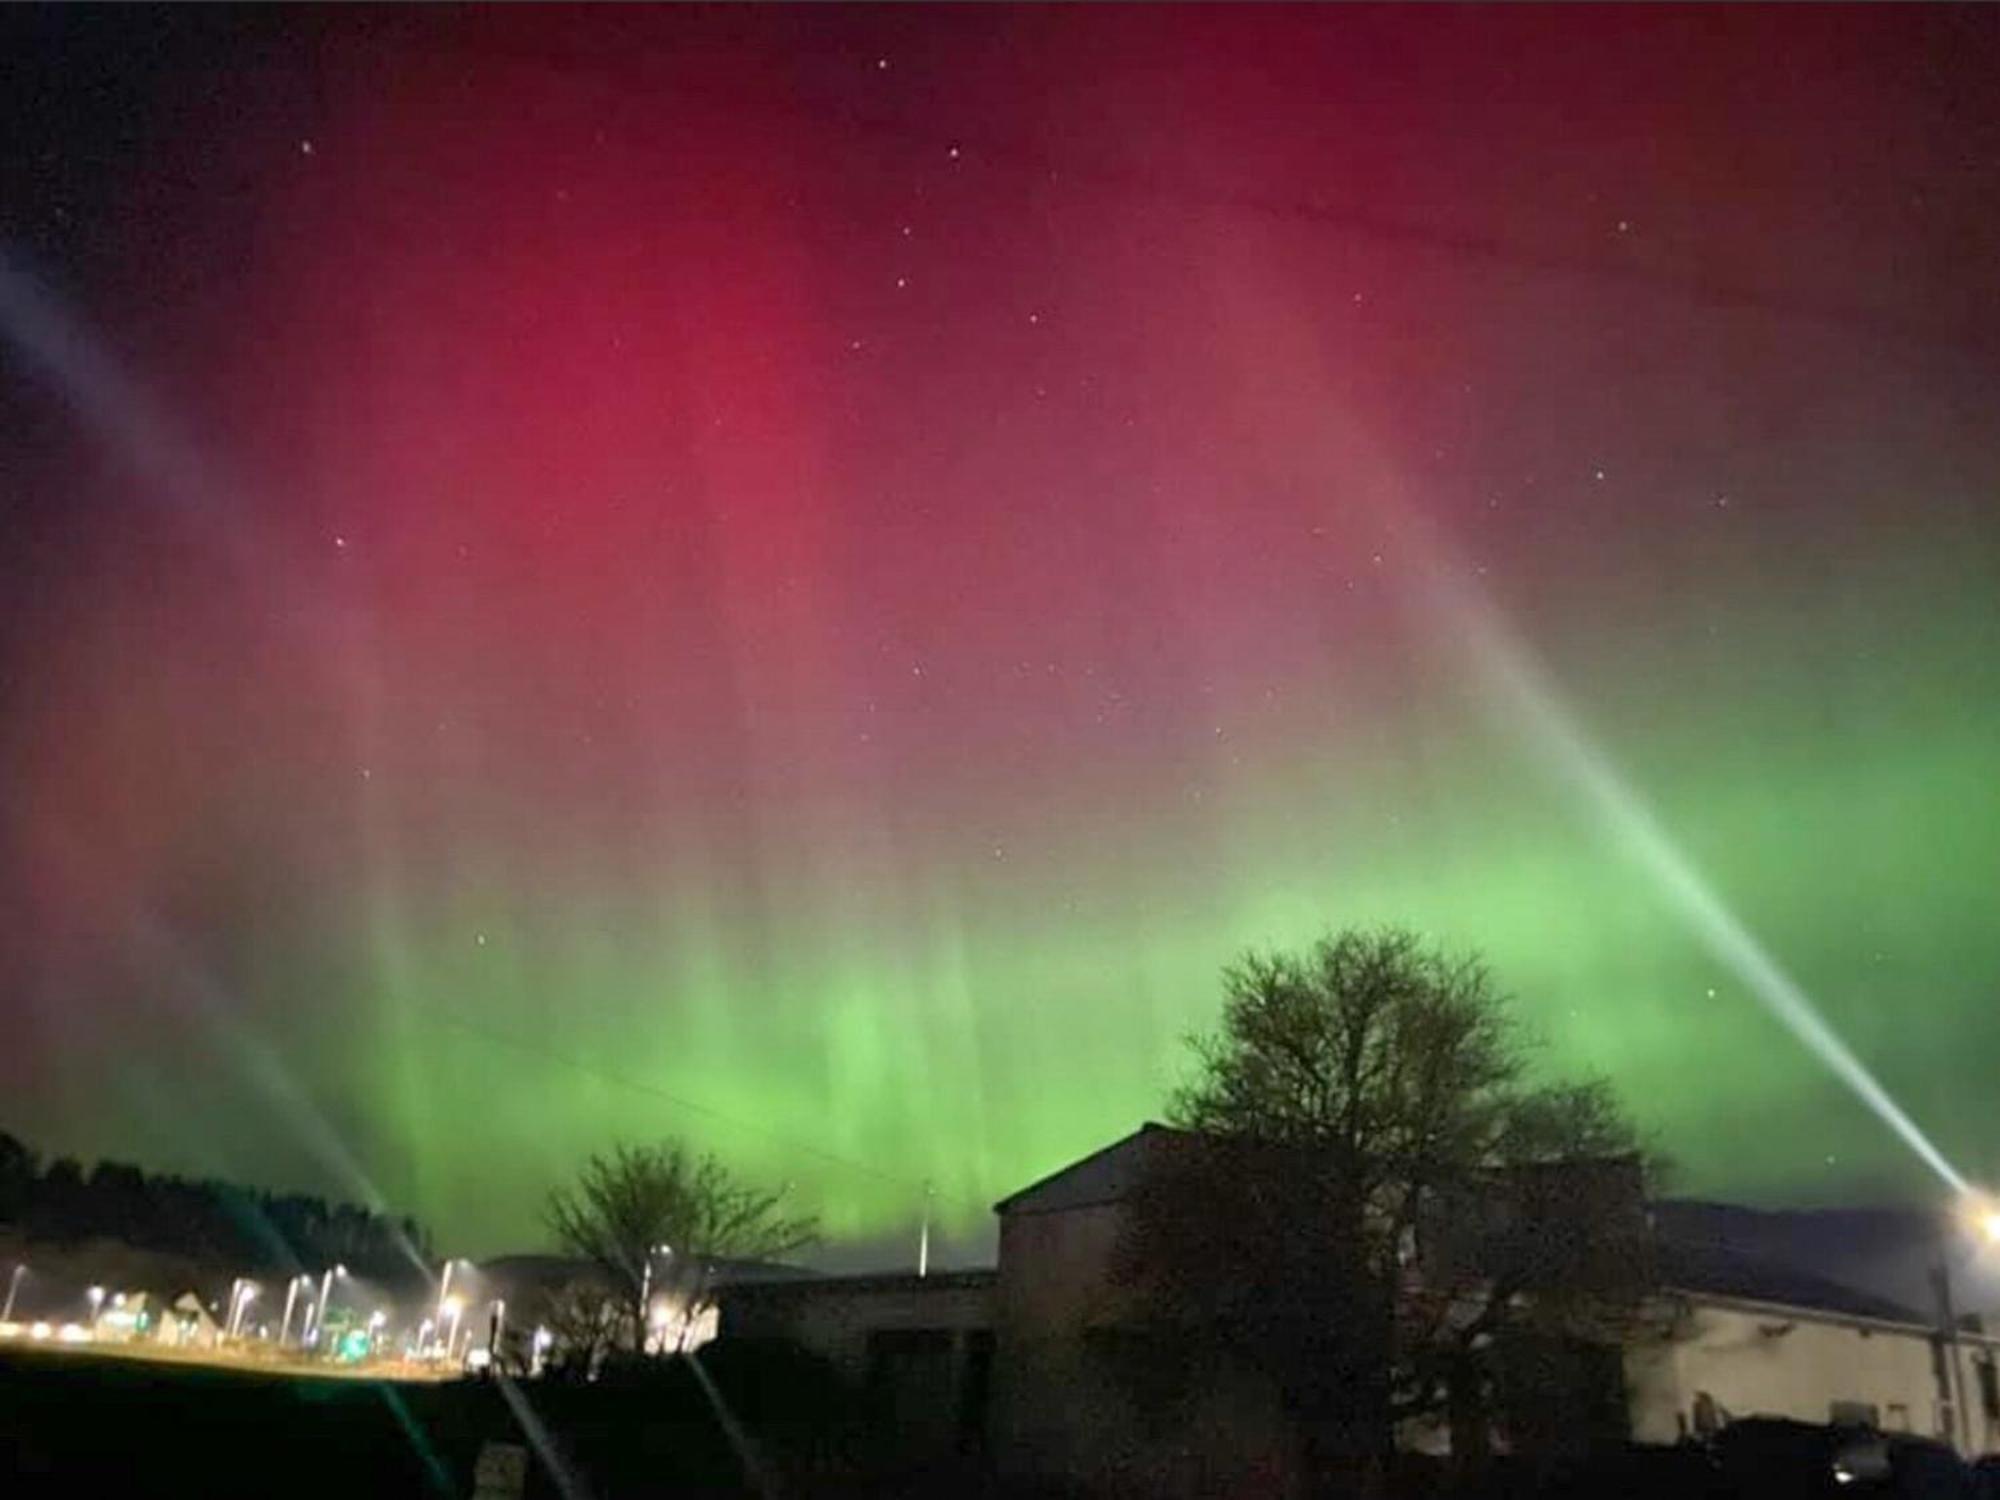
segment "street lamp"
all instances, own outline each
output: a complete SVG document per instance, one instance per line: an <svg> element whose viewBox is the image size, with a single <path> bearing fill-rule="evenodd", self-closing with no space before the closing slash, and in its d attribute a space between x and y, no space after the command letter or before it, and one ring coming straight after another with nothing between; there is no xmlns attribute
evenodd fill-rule
<svg viewBox="0 0 2000 1500"><path fill-rule="evenodd" d="M648 1339L647 1328L653 1325L651 1294L653 1260L656 1255L671 1256L673 1252L670 1245L663 1243L656 1246L649 1246L644 1257L640 1303L641 1328L640 1337L642 1352Z"/></svg>
<svg viewBox="0 0 2000 1500"><path fill-rule="evenodd" d="M309 1341L316 1344L323 1333L328 1300L332 1283L336 1277L344 1278L347 1274L344 1264L336 1264L323 1274L316 1312L313 1321L313 1330Z"/></svg>
<svg viewBox="0 0 2000 1500"><path fill-rule="evenodd" d="M472 1263L455 1257L446 1259L443 1265L436 1312L433 1322L435 1328L441 1328L447 1315L447 1304L453 1269L458 1263L463 1263L470 1267Z"/></svg>
<svg viewBox="0 0 2000 1500"><path fill-rule="evenodd" d="M226 1327L228 1337L234 1339L240 1335L243 1316L250 1302L256 1297L258 1289L254 1283L244 1278L237 1278L232 1284L229 1315Z"/></svg>
<svg viewBox="0 0 2000 1500"><path fill-rule="evenodd" d="M1949 1435L1962 1452L1969 1452L1970 1415L1966 1408L1960 1334L1951 1285L1952 1246L1948 1226L1939 1225L1936 1266L1931 1276L1943 1354L1950 1362L1950 1385L1939 1394L1953 1404L1955 1430ZM1988 1247L2000 1246L2000 1200L1990 1194L1965 1192L1956 1214L1963 1228Z"/></svg>
<svg viewBox="0 0 2000 1500"><path fill-rule="evenodd" d="M27 1269L26 1262L22 1261L16 1264L11 1274L5 1302L4 1311L0 1311L0 1322L11 1322L19 1284Z"/></svg>
<svg viewBox="0 0 2000 1500"><path fill-rule="evenodd" d="M90 1304L93 1336L95 1333L95 1327L106 1293L105 1287L99 1286L93 1286L88 1289L87 1294Z"/></svg>
<svg viewBox="0 0 2000 1500"><path fill-rule="evenodd" d="M309 1287L311 1283L310 1277L302 1273L291 1278L287 1284L287 1293L277 1341L281 1348L288 1337L293 1309L296 1303L298 1291L302 1285Z"/></svg>
<svg viewBox="0 0 2000 1500"><path fill-rule="evenodd" d="M506 1308L505 1299L495 1299L489 1332L489 1356L494 1359L498 1358Z"/></svg>
<svg viewBox="0 0 2000 1500"><path fill-rule="evenodd" d="M450 1321L450 1327L444 1343L444 1357L449 1361L457 1341L461 1316L464 1309L463 1298L451 1297L444 1302L442 1310Z"/></svg>
<svg viewBox="0 0 2000 1500"><path fill-rule="evenodd" d="M368 1323L369 1341L369 1352L371 1356L376 1353L381 1336L382 1329L386 1322L387 1313L378 1308L371 1316Z"/></svg>

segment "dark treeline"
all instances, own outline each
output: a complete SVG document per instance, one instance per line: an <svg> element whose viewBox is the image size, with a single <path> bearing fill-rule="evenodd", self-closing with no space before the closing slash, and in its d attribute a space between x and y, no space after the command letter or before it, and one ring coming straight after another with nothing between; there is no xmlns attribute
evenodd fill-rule
<svg viewBox="0 0 2000 1500"><path fill-rule="evenodd" d="M286 1274L341 1263L370 1280L395 1281L412 1275L411 1251L429 1258L427 1234L413 1218L394 1218L308 1194L268 1192L225 1182L149 1174L135 1165L105 1160L88 1169L66 1156L41 1165L35 1152L13 1136L0 1131L0 1222L33 1241L72 1245L98 1237L247 1274Z"/></svg>

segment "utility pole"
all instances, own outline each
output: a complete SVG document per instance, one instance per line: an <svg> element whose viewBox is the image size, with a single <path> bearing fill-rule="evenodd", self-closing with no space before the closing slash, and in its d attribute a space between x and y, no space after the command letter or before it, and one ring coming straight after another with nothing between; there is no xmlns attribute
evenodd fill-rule
<svg viewBox="0 0 2000 1500"><path fill-rule="evenodd" d="M1966 1410L1958 1324L1954 1309L1950 1282L1948 1242L1941 1239L1938 1259L1932 1278L1941 1328L1942 1351L1950 1366L1949 1384L1946 1389L1954 1408L1953 1441L1962 1456L1970 1457L1969 1416Z"/></svg>
<svg viewBox="0 0 2000 1500"><path fill-rule="evenodd" d="M927 1278L930 1246L930 1235L933 1189L932 1184L927 1180L924 1186L924 1198L919 1240L918 1275L920 1279Z"/></svg>

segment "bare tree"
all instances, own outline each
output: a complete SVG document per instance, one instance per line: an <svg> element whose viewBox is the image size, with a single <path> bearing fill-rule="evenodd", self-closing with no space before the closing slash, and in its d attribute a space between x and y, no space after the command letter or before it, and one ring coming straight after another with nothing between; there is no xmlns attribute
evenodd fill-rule
<svg viewBox="0 0 2000 1500"><path fill-rule="evenodd" d="M546 1221L566 1250L591 1262L614 1289L622 1310L616 1332L638 1353L645 1349L651 1292L672 1289L682 1301L684 1315L691 1319L713 1295L709 1269L716 1260L769 1260L798 1250L817 1238L816 1221L784 1212L783 1191L767 1191L743 1184L713 1155L695 1156L678 1142L654 1146L617 1145L607 1154L590 1156L573 1184L550 1192Z"/></svg>
<svg viewBox="0 0 2000 1500"><path fill-rule="evenodd" d="M608 1354L629 1342L630 1310L622 1298L613 1294L598 1280L580 1278L567 1282L548 1295L540 1313L540 1323L547 1328L551 1338L549 1365L552 1374L576 1380L588 1380L598 1372ZM532 1363L532 1348L527 1359Z"/></svg>
<svg viewBox="0 0 2000 1500"><path fill-rule="evenodd" d="M1450 959L1405 931L1342 932L1301 955L1250 954L1228 971L1221 1032L1193 1040L1197 1073L1174 1098L1169 1117L1182 1128L1135 1196L1118 1257L1121 1278L1135 1291L1143 1325L1171 1333L1161 1344L1205 1349L1258 1370L1278 1389L1322 1461L1384 1455L1401 1420L1450 1415L1457 1448L1477 1446L1507 1369L1532 1364L1523 1351L1613 1346L1652 1288L1641 1161L1634 1132L1603 1084L1535 1085L1488 972L1476 959Z"/></svg>

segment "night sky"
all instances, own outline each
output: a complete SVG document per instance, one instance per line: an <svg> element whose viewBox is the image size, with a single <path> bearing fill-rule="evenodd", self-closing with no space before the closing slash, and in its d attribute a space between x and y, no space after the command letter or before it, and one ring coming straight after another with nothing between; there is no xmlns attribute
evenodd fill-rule
<svg viewBox="0 0 2000 1500"><path fill-rule="evenodd" d="M1387 919L1487 952L1552 1070L1606 1072L1694 1191L1769 1203L1936 1197L1934 1175L1761 1006L1602 818L1494 675L1494 640L1533 663L1570 724L1960 1171L2000 1178L2000 307L2000 12L1140 9L5 14L0 41L0 1125L49 1149L387 1200L469 1254L535 1245L547 1185L611 1140L680 1134L823 1211L838 1254L906 1243L929 1178L955 1254L976 1254L993 1198L1157 1114L1232 954Z"/></svg>

